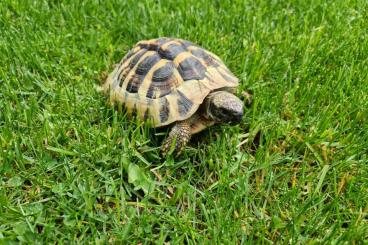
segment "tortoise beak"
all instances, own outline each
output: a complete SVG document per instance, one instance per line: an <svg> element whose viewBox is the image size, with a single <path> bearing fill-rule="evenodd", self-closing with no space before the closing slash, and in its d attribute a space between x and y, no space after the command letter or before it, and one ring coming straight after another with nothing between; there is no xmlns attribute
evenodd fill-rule
<svg viewBox="0 0 368 245"><path fill-rule="evenodd" d="M233 115L231 119L230 124L233 125L239 124L242 120L243 116L243 112L241 112L243 111L239 112Z"/></svg>

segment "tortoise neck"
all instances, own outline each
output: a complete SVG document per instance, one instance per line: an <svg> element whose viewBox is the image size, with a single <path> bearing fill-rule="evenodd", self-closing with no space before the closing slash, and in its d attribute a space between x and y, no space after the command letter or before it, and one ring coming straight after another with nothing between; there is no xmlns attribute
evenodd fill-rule
<svg viewBox="0 0 368 245"><path fill-rule="evenodd" d="M215 101L216 97L223 94L224 93L229 93L225 91L215 91L208 94L208 95L205 99L203 105L203 115L206 119L210 120L217 121L216 118L213 113L216 109L216 105Z"/></svg>

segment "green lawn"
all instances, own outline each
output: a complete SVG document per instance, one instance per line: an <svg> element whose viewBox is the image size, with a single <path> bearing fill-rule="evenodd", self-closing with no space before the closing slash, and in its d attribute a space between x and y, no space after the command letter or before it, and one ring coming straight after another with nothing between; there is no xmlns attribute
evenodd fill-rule
<svg viewBox="0 0 368 245"><path fill-rule="evenodd" d="M0 243L15 242L34 243L103 242L193 244L285 243L296 244L345 243L362 244L368 242L368 3L364 0L339 1L309 0L279 1L275 0L199 1L138 0L93 1L1 0L0 5ZM105 98L94 90L136 41L160 36L177 37L193 41L219 55L242 82L238 92L253 91L253 102L239 126L215 126L193 138L180 158L161 159L158 149L167 131L150 129L139 121L130 121L120 112L109 106Z"/></svg>

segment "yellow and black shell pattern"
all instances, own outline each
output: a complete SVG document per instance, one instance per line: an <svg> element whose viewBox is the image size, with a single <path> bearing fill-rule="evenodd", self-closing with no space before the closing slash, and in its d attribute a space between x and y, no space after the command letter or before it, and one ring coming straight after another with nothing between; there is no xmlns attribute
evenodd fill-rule
<svg viewBox="0 0 368 245"><path fill-rule="evenodd" d="M138 42L127 54L108 77L102 88L109 95L111 103L122 103L129 114L137 116L144 120L150 120L155 127L165 126L174 122L187 119L195 113L205 98L211 91L224 89L231 90L238 86L238 80L224 64L218 56L188 41L171 38L157 38L159 39L146 40Z"/></svg>

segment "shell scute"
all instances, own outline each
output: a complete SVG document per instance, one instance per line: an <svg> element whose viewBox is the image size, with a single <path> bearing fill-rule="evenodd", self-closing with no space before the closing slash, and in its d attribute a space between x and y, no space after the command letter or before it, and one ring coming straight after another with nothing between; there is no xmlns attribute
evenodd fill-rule
<svg viewBox="0 0 368 245"><path fill-rule="evenodd" d="M164 45L159 48L158 52L161 56L162 57L169 60L173 60L181 53L186 51L186 50L183 46L178 43L171 43L168 45Z"/></svg>
<svg viewBox="0 0 368 245"><path fill-rule="evenodd" d="M178 111L181 116L185 116L190 110L193 105L193 102L184 95L186 94L184 94L178 90L178 97L177 101L178 107Z"/></svg>
<svg viewBox="0 0 368 245"><path fill-rule="evenodd" d="M171 40L170 38L160 38L158 39L146 40L138 42L137 45L138 46L145 49L154 51L158 51L161 46Z"/></svg>
<svg viewBox="0 0 368 245"><path fill-rule="evenodd" d="M173 71L175 68L173 62L168 62L163 66L154 71L152 78L152 82L155 83L161 83L166 81L168 77L169 77L173 75Z"/></svg>
<svg viewBox="0 0 368 245"><path fill-rule="evenodd" d="M161 123L165 123L168 120L169 116L170 109L168 100L167 98L163 98L161 101L160 107L159 118L160 116L160 121Z"/></svg>
<svg viewBox="0 0 368 245"><path fill-rule="evenodd" d="M179 40L181 44L182 43L185 48L191 47L192 46L197 47L197 45L189 41L185 40Z"/></svg>
<svg viewBox="0 0 368 245"><path fill-rule="evenodd" d="M148 73L148 72L155 64L159 62L161 58L160 57L157 53L150 55L144 58L144 60L139 63L138 62L138 66L136 70L136 73L140 75L144 75Z"/></svg>
<svg viewBox="0 0 368 245"><path fill-rule="evenodd" d="M195 57L196 57L203 60L206 65L208 66L212 66L216 67L220 65L219 64L213 57L203 50L201 49L196 49L191 52Z"/></svg>
<svg viewBox="0 0 368 245"><path fill-rule="evenodd" d="M128 66L129 66L130 69L132 69L138 62L144 54L147 54L145 53L149 50L145 49L142 49L140 50L134 55L130 61Z"/></svg>
<svg viewBox="0 0 368 245"><path fill-rule="evenodd" d="M184 81L188 80L192 80L195 79L200 80L204 78L206 70L206 67L202 65L202 63L197 59L193 57L188 57L180 62L179 65L178 70L181 76L183 77Z"/></svg>
<svg viewBox="0 0 368 245"><path fill-rule="evenodd" d="M133 74L129 81L127 85L126 90L127 91L131 93L137 93L140 85L142 82L144 78L144 75L139 74L135 73L137 74Z"/></svg>

